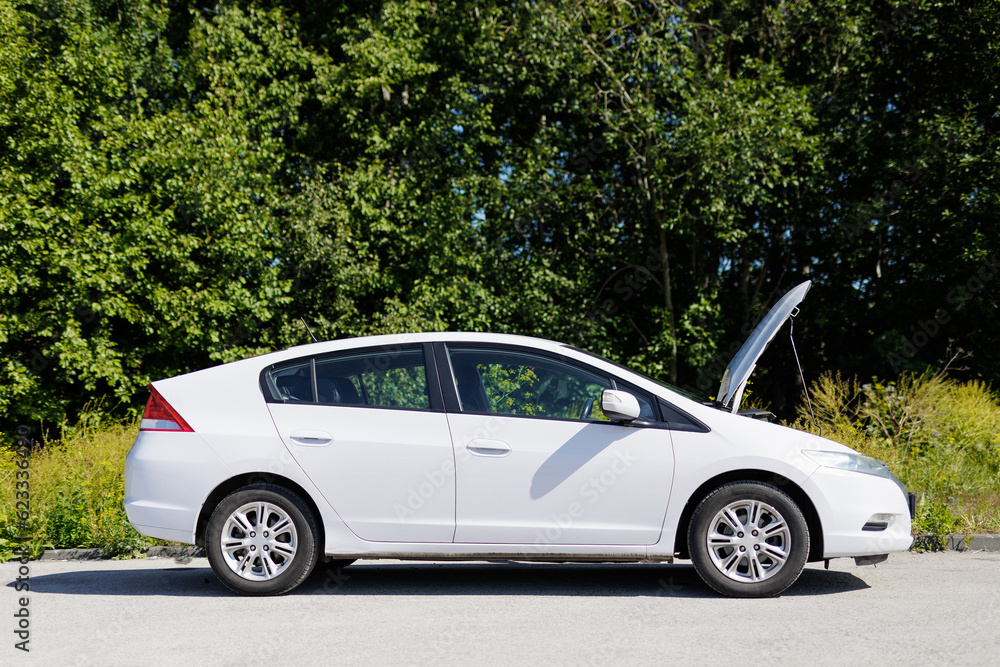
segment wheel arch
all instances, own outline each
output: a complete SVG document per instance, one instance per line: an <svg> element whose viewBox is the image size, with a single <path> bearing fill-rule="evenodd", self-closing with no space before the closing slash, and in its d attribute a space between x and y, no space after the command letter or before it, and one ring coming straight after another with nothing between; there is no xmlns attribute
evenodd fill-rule
<svg viewBox="0 0 1000 667"><path fill-rule="evenodd" d="M221 483L209 494L201 508L196 526L195 537L195 542L197 546L205 547L205 535L208 523L214 509L226 496L235 491L252 484L263 483L277 485L295 493L306 503L314 515L319 533L319 540L317 546L322 555L325 538L325 528L323 518L315 502L310 495L303 487L292 480L283 476L271 473L253 472L237 475Z"/></svg>
<svg viewBox="0 0 1000 667"><path fill-rule="evenodd" d="M821 560L824 552L822 524L812 501L802 488L789 479L777 473L754 469L742 469L724 472L711 478L699 486L688 499L680 517L675 538L674 553L679 558L685 559L690 558L687 540L691 517L698 503L715 490L728 483L744 481L755 481L771 484L792 498L800 509L807 523L810 540L810 552L807 558L808 563Z"/></svg>

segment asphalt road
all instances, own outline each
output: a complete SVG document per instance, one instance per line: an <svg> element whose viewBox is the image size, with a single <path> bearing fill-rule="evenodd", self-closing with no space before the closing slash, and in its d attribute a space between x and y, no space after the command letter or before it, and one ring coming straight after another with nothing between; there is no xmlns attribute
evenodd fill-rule
<svg viewBox="0 0 1000 667"><path fill-rule="evenodd" d="M879 567L856 567L850 559L834 560L829 571L813 563L781 598L739 601L720 597L700 582L691 565L558 565L515 563L409 563L397 561L362 561L338 573L319 572L293 593L279 598L240 598L220 586L204 559L29 563L30 591L16 592L19 563L0 564L6 623L0 665L285 665L289 664L408 665L571 664L575 665L690 664L848 665L1000 664L1000 552L947 553L895 555ZM28 597L30 653L14 649L21 597Z"/></svg>

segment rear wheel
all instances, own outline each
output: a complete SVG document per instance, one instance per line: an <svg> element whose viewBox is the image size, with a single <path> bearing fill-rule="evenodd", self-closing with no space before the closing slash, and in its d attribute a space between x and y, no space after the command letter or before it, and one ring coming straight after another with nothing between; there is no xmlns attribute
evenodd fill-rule
<svg viewBox="0 0 1000 667"><path fill-rule="evenodd" d="M796 580L804 567L809 551L809 536L807 524L801 510L787 494L768 484L747 481L724 485L703 499L694 511L689 528L688 544L696 570L706 583L720 593L734 597L765 597L779 594Z"/></svg>
<svg viewBox="0 0 1000 667"><path fill-rule="evenodd" d="M301 583L314 568L319 557L317 523L307 504L296 494L280 486L268 484L254 484L234 492L221 501L209 519L206 535L207 555L213 571L223 584L235 592L244 595L277 595L290 591Z"/></svg>

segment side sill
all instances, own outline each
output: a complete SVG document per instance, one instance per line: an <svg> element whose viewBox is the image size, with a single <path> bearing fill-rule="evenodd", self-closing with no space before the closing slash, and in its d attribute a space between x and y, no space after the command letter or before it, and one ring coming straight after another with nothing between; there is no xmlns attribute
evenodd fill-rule
<svg viewBox="0 0 1000 667"><path fill-rule="evenodd" d="M358 559L371 560L384 559L426 561L522 561L558 563L568 562L585 563L673 563L673 556L621 555L592 555L565 553L510 552L484 552L439 553L431 552L410 552L398 553L394 552L334 553L325 553L326 556L341 559Z"/></svg>

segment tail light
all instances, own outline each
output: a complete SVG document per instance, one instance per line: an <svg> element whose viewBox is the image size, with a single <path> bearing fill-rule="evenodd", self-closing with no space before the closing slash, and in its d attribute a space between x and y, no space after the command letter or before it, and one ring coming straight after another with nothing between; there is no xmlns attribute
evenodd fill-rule
<svg viewBox="0 0 1000 667"><path fill-rule="evenodd" d="M140 430L151 431L167 431L194 432L190 426L162 396L151 384L150 387L151 394L141 419Z"/></svg>

